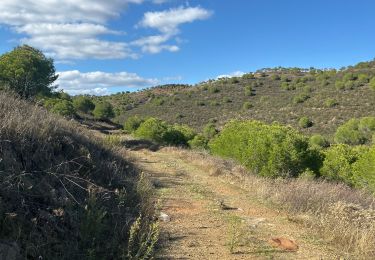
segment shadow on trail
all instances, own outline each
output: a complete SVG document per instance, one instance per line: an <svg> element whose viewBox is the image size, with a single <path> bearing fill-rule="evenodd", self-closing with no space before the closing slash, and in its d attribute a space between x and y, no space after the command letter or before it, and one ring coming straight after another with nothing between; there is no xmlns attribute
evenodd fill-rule
<svg viewBox="0 0 375 260"><path fill-rule="evenodd" d="M155 152L159 150L160 149L160 145L159 145L147 140L127 140L122 142L125 147L126 148L130 150L136 151L144 149L147 149L153 152Z"/></svg>

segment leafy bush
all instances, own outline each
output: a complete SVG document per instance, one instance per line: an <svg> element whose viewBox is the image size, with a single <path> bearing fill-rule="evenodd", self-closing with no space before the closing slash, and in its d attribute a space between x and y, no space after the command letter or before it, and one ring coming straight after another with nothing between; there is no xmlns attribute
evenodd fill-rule
<svg viewBox="0 0 375 260"><path fill-rule="evenodd" d="M316 148L325 148L329 146L330 145L329 141L322 136L322 135L317 134L312 136L311 135L309 142L311 147Z"/></svg>
<svg viewBox="0 0 375 260"><path fill-rule="evenodd" d="M375 77L374 77L370 80L369 84L370 88L374 90L375 90Z"/></svg>
<svg viewBox="0 0 375 260"><path fill-rule="evenodd" d="M227 124L219 135L208 144L212 153L228 158L234 158L255 173L264 176L274 177L283 176L297 176L302 172L309 168L315 171L320 167L321 159L315 152L309 149L308 139L292 129L287 127L275 124L269 125L256 121L232 121Z"/></svg>
<svg viewBox="0 0 375 260"><path fill-rule="evenodd" d="M207 123L203 129L203 133L202 133L204 137L206 137L208 139L212 139L218 132L214 123L208 123L208 125Z"/></svg>
<svg viewBox="0 0 375 260"><path fill-rule="evenodd" d="M352 165L358 160L360 153L363 148L358 147L354 148L348 145L344 144L339 144L331 147L325 151L325 158L323 164L323 166L320 171L322 177L324 177L330 180L342 181L350 185L354 184L353 183L352 176L353 176Z"/></svg>
<svg viewBox="0 0 375 260"><path fill-rule="evenodd" d="M194 130L189 127L185 125L177 125L172 126L161 120L156 118L149 118L140 124L138 128L134 132L135 136L148 140L163 144L174 145L188 145L188 142L194 138L196 134Z"/></svg>
<svg viewBox="0 0 375 260"><path fill-rule="evenodd" d="M79 111L86 113L88 113L94 110L95 106L95 105L89 97L85 96L79 96L73 99L73 105L76 110Z"/></svg>
<svg viewBox="0 0 375 260"><path fill-rule="evenodd" d="M114 117L115 116L114 111L112 105L108 102L100 102L95 105L95 109L93 110L93 114L96 119L101 119L101 120L105 119L109 119Z"/></svg>
<svg viewBox="0 0 375 260"><path fill-rule="evenodd" d="M189 146L194 149L208 149L208 144L209 140L204 136L201 134L197 134L193 139L188 142Z"/></svg>
<svg viewBox="0 0 375 260"><path fill-rule="evenodd" d="M247 96L251 96L255 95L254 92L253 88L250 86L246 86L245 89L245 95Z"/></svg>
<svg viewBox="0 0 375 260"><path fill-rule="evenodd" d="M224 97L223 99L223 103L230 103L233 101L228 97Z"/></svg>
<svg viewBox="0 0 375 260"><path fill-rule="evenodd" d="M352 181L354 186L361 188L365 188L369 190L374 193L375 193L375 145L367 151L360 154L358 159L353 165L353 177Z"/></svg>
<svg viewBox="0 0 375 260"><path fill-rule="evenodd" d="M339 80L338 79L335 83L335 86L337 90L341 90L345 89L345 83L343 81Z"/></svg>
<svg viewBox="0 0 375 260"><path fill-rule="evenodd" d="M244 111L245 110L248 110L253 107L253 104L250 102L244 102L242 107Z"/></svg>
<svg viewBox="0 0 375 260"><path fill-rule="evenodd" d="M73 106L72 102L71 102L67 100L57 100L53 106L51 110L52 112L63 116L67 116L69 117L74 115L75 114L75 110Z"/></svg>
<svg viewBox="0 0 375 260"><path fill-rule="evenodd" d="M166 133L167 133L169 127L168 126L165 122L159 119L154 118L150 118L141 123L138 129L134 132L137 137L143 138L147 140L154 141L160 143L164 143Z"/></svg>
<svg viewBox="0 0 375 260"><path fill-rule="evenodd" d="M331 98L328 98L325 102L325 106L329 108L330 108L334 107L338 105L338 103L335 99Z"/></svg>
<svg viewBox="0 0 375 260"><path fill-rule="evenodd" d="M296 104L305 102L306 100L310 98L311 97L307 94L305 93L301 93L299 94L295 96L294 95L293 102L294 103Z"/></svg>
<svg viewBox="0 0 375 260"><path fill-rule="evenodd" d="M220 91L220 89L216 86L212 86L208 88L208 91L211 93L219 93Z"/></svg>
<svg viewBox="0 0 375 260"><path fill-rule="evenodd" d="M375 133L375 117L366 117L358 119L355 118L351 119L337 129L334 139L336 143L341 143L353 145L363 144L371 142L372 135Z"/></svg>
<svg viewBox="0 0 375 260"><path fill-rule="evenodd" d="M145 120L144 119L139 117L137 115L135 116L129 117L125 122L123 128L123 129L129 133L132 133L136 131L139 127Z"/></svg>
<svg viewBox="0 0 375 260"><path fill-rule="evenodd" d="M308 117L304 116L305 117L301 117L298 122L299 126L302 128L308 128L312 126L313 124L313 123Z"/></svg>

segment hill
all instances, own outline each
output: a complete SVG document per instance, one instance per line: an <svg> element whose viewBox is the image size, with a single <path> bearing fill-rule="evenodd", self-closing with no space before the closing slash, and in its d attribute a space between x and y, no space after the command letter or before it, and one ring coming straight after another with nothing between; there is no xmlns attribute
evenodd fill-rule
<svg viewBox="0 0 375 260"><path fill-rule="evenodd" d="M111 102L115 107L117 116L116 120L122 124L128 116L139 115L145 117L157 117L172 123L180 123L187 124L197 129L201 130L206 123L214 121L219 127L232 118L259 120L270 123L275 121L295 127L308 134L318 133L329 136L333 134L338 127L352 117L374 116L375 90L370 86L374 83L375 69L375 62L361 62L359 64L338 70L332 69L317 69L285 68L263 69L253 73L246 74L241 77L225 78L203 82L193 86L183 85L174 85L160 86L133 93L121 93L100 98ZM308 117L312 122L312 126L305 128L299 126L300 117Z"/></svg>

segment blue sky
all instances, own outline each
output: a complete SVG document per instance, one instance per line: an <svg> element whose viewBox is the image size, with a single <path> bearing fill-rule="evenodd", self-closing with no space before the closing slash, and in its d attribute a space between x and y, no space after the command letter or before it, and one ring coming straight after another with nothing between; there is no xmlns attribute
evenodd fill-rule
<svg viewBox="0 0 375 260"><path fill-rule="evenodd" d="M256 70L264 67L289 66L308 67L312 66L322 68L352 65L360 61L371 60L375 57L375 20L373 14L375 10L375 1L366 0L346 1L332 0L328 1L318 0L311 1L295 0L207 0L198 1L160 0L10 0L0 0L0 52L3 53L22 43L26 43L42 50L48 55L54 58L60 77L58 83L60 87L71 94L87 93L92 94L105 94L137 89L165 83L187 83L192 84L221 75L233 75Z"/></svg>

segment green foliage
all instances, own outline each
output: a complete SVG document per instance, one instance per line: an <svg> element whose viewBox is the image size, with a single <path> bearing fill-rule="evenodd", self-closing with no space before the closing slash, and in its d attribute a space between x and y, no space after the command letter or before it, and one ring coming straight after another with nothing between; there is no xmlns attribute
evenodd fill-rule
<svg viewBox="0 0 375 260"><path fill-rule="evenodd" d="M320 149L323 148L329 147L330 144L328 140L321 135L317 134L316 134L312 136L311 135L309 142L311 147Z"/></svg>
<svg viewBox="0 0 375 260"><path fill-rule="evenodd" d="M335 99L331 98L329 98L324 102L326 103L324 103L326 107L330 108L334 107L338 105L338 103Z"/></svg>
<svg viewBox="0 0 375 260"><path fill-rule="evenodd" d="M193 149L208 149L208 144L209 140L204 136L201 134L197 134L193 139L188 142L189 146Z"/></svg>
<svg viewBox="0 0 375 260"><path fill-rule="evenodd" d="M305 102L306 100L310 98L311 97L307 94L305 93L301 93L293 97L293 103L295 103L296 104Z"/></svg>
<svg viewBox="0 0 375 260"><path fill-rule="evenodd" d="M364 188L371 191L371 192L375 193L375 145L373 145L370 149L360 154L358 160L354 163L352 168L353 170L353 176L352 181L354 186L361 188Z"/></svg>
<svg viewBox="0 0 375 260"><path fill-rule="evenodd" d="M208 139L212 139L218 132L214 123L208 123L208 125L207 123L203 129L203 133L202 131L203 136L207 138Z"/></svg>
<svg viewBox="0 0 375 260"><path fill-rule="evenodd" d="M145 120L136 115L137 116L133 116L129 117L128 118L125 122L123 128L126 132L130 133L134 133Z"/></svg>
<svg viewBox="0 0 375 260"><path fill-rule="evenodd" d="M305 117L301 117L298 122L299 126L302 128L308 128L312 126L313 124L313 123L308 117L304 116Z"/></svg>
<svg viewBox="0 0 375 260"><path fill-rule="evenodd" d="M75 112L72 102L71 102L67 100L56 100L53 105L51 109L52 112L63 116L69 116L67 117L74 116Z"/></svg>
<svg viewBox="0 0 375 260"><path fill-rule="evenodd" d="M212 93L219 93L220 91L220 89L216 86L210 86L208 89L209 92Z"/></svg>
<svg viewBox="0 0 375 260"><path fill-rule="evenodd" d="M370 80L369 84L370 88L375 91L375 77L374 77Z"/></svg>
<svg viewBox="0 0 375 260"><path fill-rule="evenodd" d="M246 86L245 89L245 95L247 96L251 96L255 95L253 88L250 86Z"/></svg>
<svg viewBox="0 0 375 260"><path fill-rule="evenodd" d="M223 99L223 103L232 103L232 100L228 97L224 97Z"/></svg>
<svg viewBox="0 0 375 260"><path fill-rule="evenodd" d="M49 58L46 58L42 52L24 44L23 46L17 47L13 51L3 54L0 58L0 83L4 84L6 87L24 97L33 97L39 94L47 95L51 93L53 89L52 84L58 77L55 73L55 68L53 64L53 60Z"/></svg>
<svg viewBox="0 0 375 260"><path fill-rule="evenodd" d="M95 109L93 110L93 114L96 120L97 119L103 120L106 119L110 119L114 117L115 116L114 111L112 105L108 102L100 102L95 105Z"/></svg>
<svg viewBox="0 0 375 260"><path fill-rule="evenodd" d="M252 103L247 101L248 102L243 103L243 107L242 105L243 110L248 110L253 107L253 104Z"/></svg>
<svg viewBox="0 0 375 260"><path fill-rule="evenodd" d="M360 149L355 149L348 145L344 144L339 144L331 147L325 151L325 158L323 164L323 166L320 171L322 177L324 177L330 180L342 181L350 185L352 184L352 164L358 160L360 153Z"/></svg>
<svg viewBox="0 0 375 260"><path fill-rule="evenodd" d="M345 83L343 81L339 80L338 79L335 83L335 86L337 90L341 90L345 89Z"/></svg>
<svg viewBox="0 0 375 260"><path fill-rule="evenodd" d="M149 118L140 124L138 128L134 132L135 136L148 140L163 144L174 145L184 145L184 146L188 145L188 142L194 138L196 134L194 130L189 127L185 125L176 125L178 124L172 126L161 120L156 118Z"/></svg>
<svg viewBox="0 0 375 260"><path fill-rule="evenodd" d="M354 118L350 120L338 128L335 134L334 139L336 143L341 143L353 145L363 144L371 142L372 136L375 132L375 117L363 117L365 118L358 119Z"/></svg>
<svg viewBox="0 0 375 260"><path fill-rule="evenodd" d="M137 137L143 138L147 140L154 141L160 143L164 143L165 137L169 127L168 126L165 122L159 119L154 118L150 118L141 123L138 129L134 132Z"/></svg>
<svg viewBox="0 0 375 260"><path fill-rule="evenodd" d="M211 151L215 154L228 158L232 158L237 160L256 174L272 177L285 176L297 176L302 172L308 168L315 170L320 166L319 156L316 156L313 151L309 149L308 139L290 128L275 124L269 125L256 121L232 121L227 124L219 135L209 144Z"/></svg>
<svg viewBox="0 0 375 260"><path fill-rule="evenodd" d="M78 96L73 99L73 105L76 110L85 113L89 113L93 111L95 109L95 105L89 97L85 96Z"/></svg>

